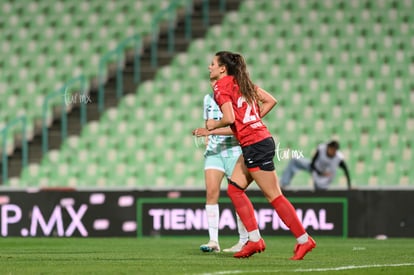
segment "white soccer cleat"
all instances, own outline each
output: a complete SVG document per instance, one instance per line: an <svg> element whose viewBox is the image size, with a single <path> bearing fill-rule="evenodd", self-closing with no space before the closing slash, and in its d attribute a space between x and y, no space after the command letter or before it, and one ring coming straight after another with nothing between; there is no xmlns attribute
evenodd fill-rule
<svg viewBox="0 0 414 275"><path fill-rule="evenodd" d="M235 253L241 251L243 247L245 244L241 242L238 242L238 243L229 248L223 249L223 252L228 252Z"/></svg>
<svg viewBox="0 0 414 275"><path fill-rule="evenodd" d="M207 244L203 244L200 246L200 250L204 252L220 252L220 248L217 242L210 240Z"/></svg>

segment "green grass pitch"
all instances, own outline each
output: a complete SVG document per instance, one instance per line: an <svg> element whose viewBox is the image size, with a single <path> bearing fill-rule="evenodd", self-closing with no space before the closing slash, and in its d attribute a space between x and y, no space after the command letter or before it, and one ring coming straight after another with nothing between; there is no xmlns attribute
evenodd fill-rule
<svg viewBox="0 0 414 275"><path fill-rule="evenodd" d="M0 238L0 274L177 274L200 275L250 274L391 274L414 274L414 239L404 238L390 238L386 240L382 240L355 238L344 239L340 238L315 237L318 246L301 261L291 261L292 252L295 241L293 237L283 237L265 236L267 247L264 253L254 255L247 259L236 259L227 253L204 253L199 250L199 245L207 241L207 237L186 237L118 238ZM236 237L222 237L219 242L222 248L230 246L236 241Z"/></svg>

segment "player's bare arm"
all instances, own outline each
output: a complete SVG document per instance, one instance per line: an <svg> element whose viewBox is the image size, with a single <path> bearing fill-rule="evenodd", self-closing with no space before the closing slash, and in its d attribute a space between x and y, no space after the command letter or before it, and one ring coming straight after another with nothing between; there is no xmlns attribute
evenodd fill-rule
<svg viewBox="0 0 414 275"><path fill-rule="evenodd" d="M226 127L234 123L235 119L235 116L231 102L227 102L223 104L222 103L221 109L223 116L220 120L216 120L210 119L206 121L206 128L209 130L213 130L219 128Z"/></svg>
<svg viewBox="0 0 414 275"><path fill-rule="evenodd" d="M197 136L198 137L212 135L222 135L229 136L234 134L230 128L231 127L225 127L223 128L219 128L212 130L209 131L208 129L204 128L197 128L192 131L193 135Z"/></svg>
<svg viewBox="0 0 414 275"><path fill-rule="evenodd" d="M277 100L269 93L261 88L258 88L257 93L258 91L259 100L261 104L260 105L260 117L264 117L277 103Z"/></svg>

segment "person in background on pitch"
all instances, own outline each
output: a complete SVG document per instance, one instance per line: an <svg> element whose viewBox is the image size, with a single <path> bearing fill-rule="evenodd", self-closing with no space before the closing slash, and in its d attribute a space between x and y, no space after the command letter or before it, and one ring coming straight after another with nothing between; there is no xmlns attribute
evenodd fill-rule
<svg viewBox="0 0 414 275"><path fill-rule="evenodd" d="M288 165L284 171L281 178L281 184L282 188L287 187L298 170L304 170L312 174L315 190L327 190L329 186L335 178L336 172L338 167L342 168L346 176L348 189L351 189L351 182L349 172L342 153L343 152L339 151L340 146L339 142L333 140L328 143L320 144L317 148L316 152L311 160L303 158L297 159L291 159Z"/></svg>
<svg viewBox="0 0 414 275"><path fill-rule="evenodd" d="M220 51L215 54L209 67L210 79L217 80L214 86L214 99L220 107L223 117L219 120L208 119L206 123L207 129L211 131L220 128L230 126L242 149L242 154L236 164L228 185L227 193L248 232L249 240L241 250L233 255L237 258L248 257L255 253L259 253L265 250L265 243L259 232L257 222L255 218L253 206L245 191L249 184L254 180L260 188L266 198L275 210L280 218L290 230L297 240L294 250L294 254L290 259L295 260L302 260L306 254L316 247L315 241L308 235L299 219L293 206L282 193L274 166L275 144L273 139L262 119L277 103L276 99L266 91L254 85L249 76L244 58L239 54L226 51Z"/></svg>
<svg viewBox="0 0 414 275"><path fill-rule="evenodd" d="M192 131L194 136L201 137L206 137L206 149L204 153L205 160L204 163L204 168L206 192L206 203L205 208L206 210L209 236L209 243L200 245L200 249L204 252L220 252L220 248L218 238L219 216L219 207L218 202L220 194L220 185L225 175L229 179L237 160L241 154L241 149L230 128L228 127L209 131L205 128L198 128ZM220 119L222 114L211 93L204 96L204 112L203 116L205 121L209 119ZM240 251L249 238L246 230L238 215L236 214L239 237L239 242L230 248L224 249L223 252L236 252ZM211 81L212 86L216 81Z"/></svg>

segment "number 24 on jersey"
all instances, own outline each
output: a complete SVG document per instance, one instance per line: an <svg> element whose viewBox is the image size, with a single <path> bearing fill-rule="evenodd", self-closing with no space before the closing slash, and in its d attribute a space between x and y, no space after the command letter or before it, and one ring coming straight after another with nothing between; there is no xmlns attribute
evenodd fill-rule
<svg viewBox="0 0 414 275"><path fill-rule="evenodd" d="M243 108L243 103L246 103L247 107L246 106L245 113L243 118L243 122L244 124L259 120L260 118L255 105L251 105L248 103L247 102L244 97L239 97L237 103L237 107L239 108Z"/></svg>

